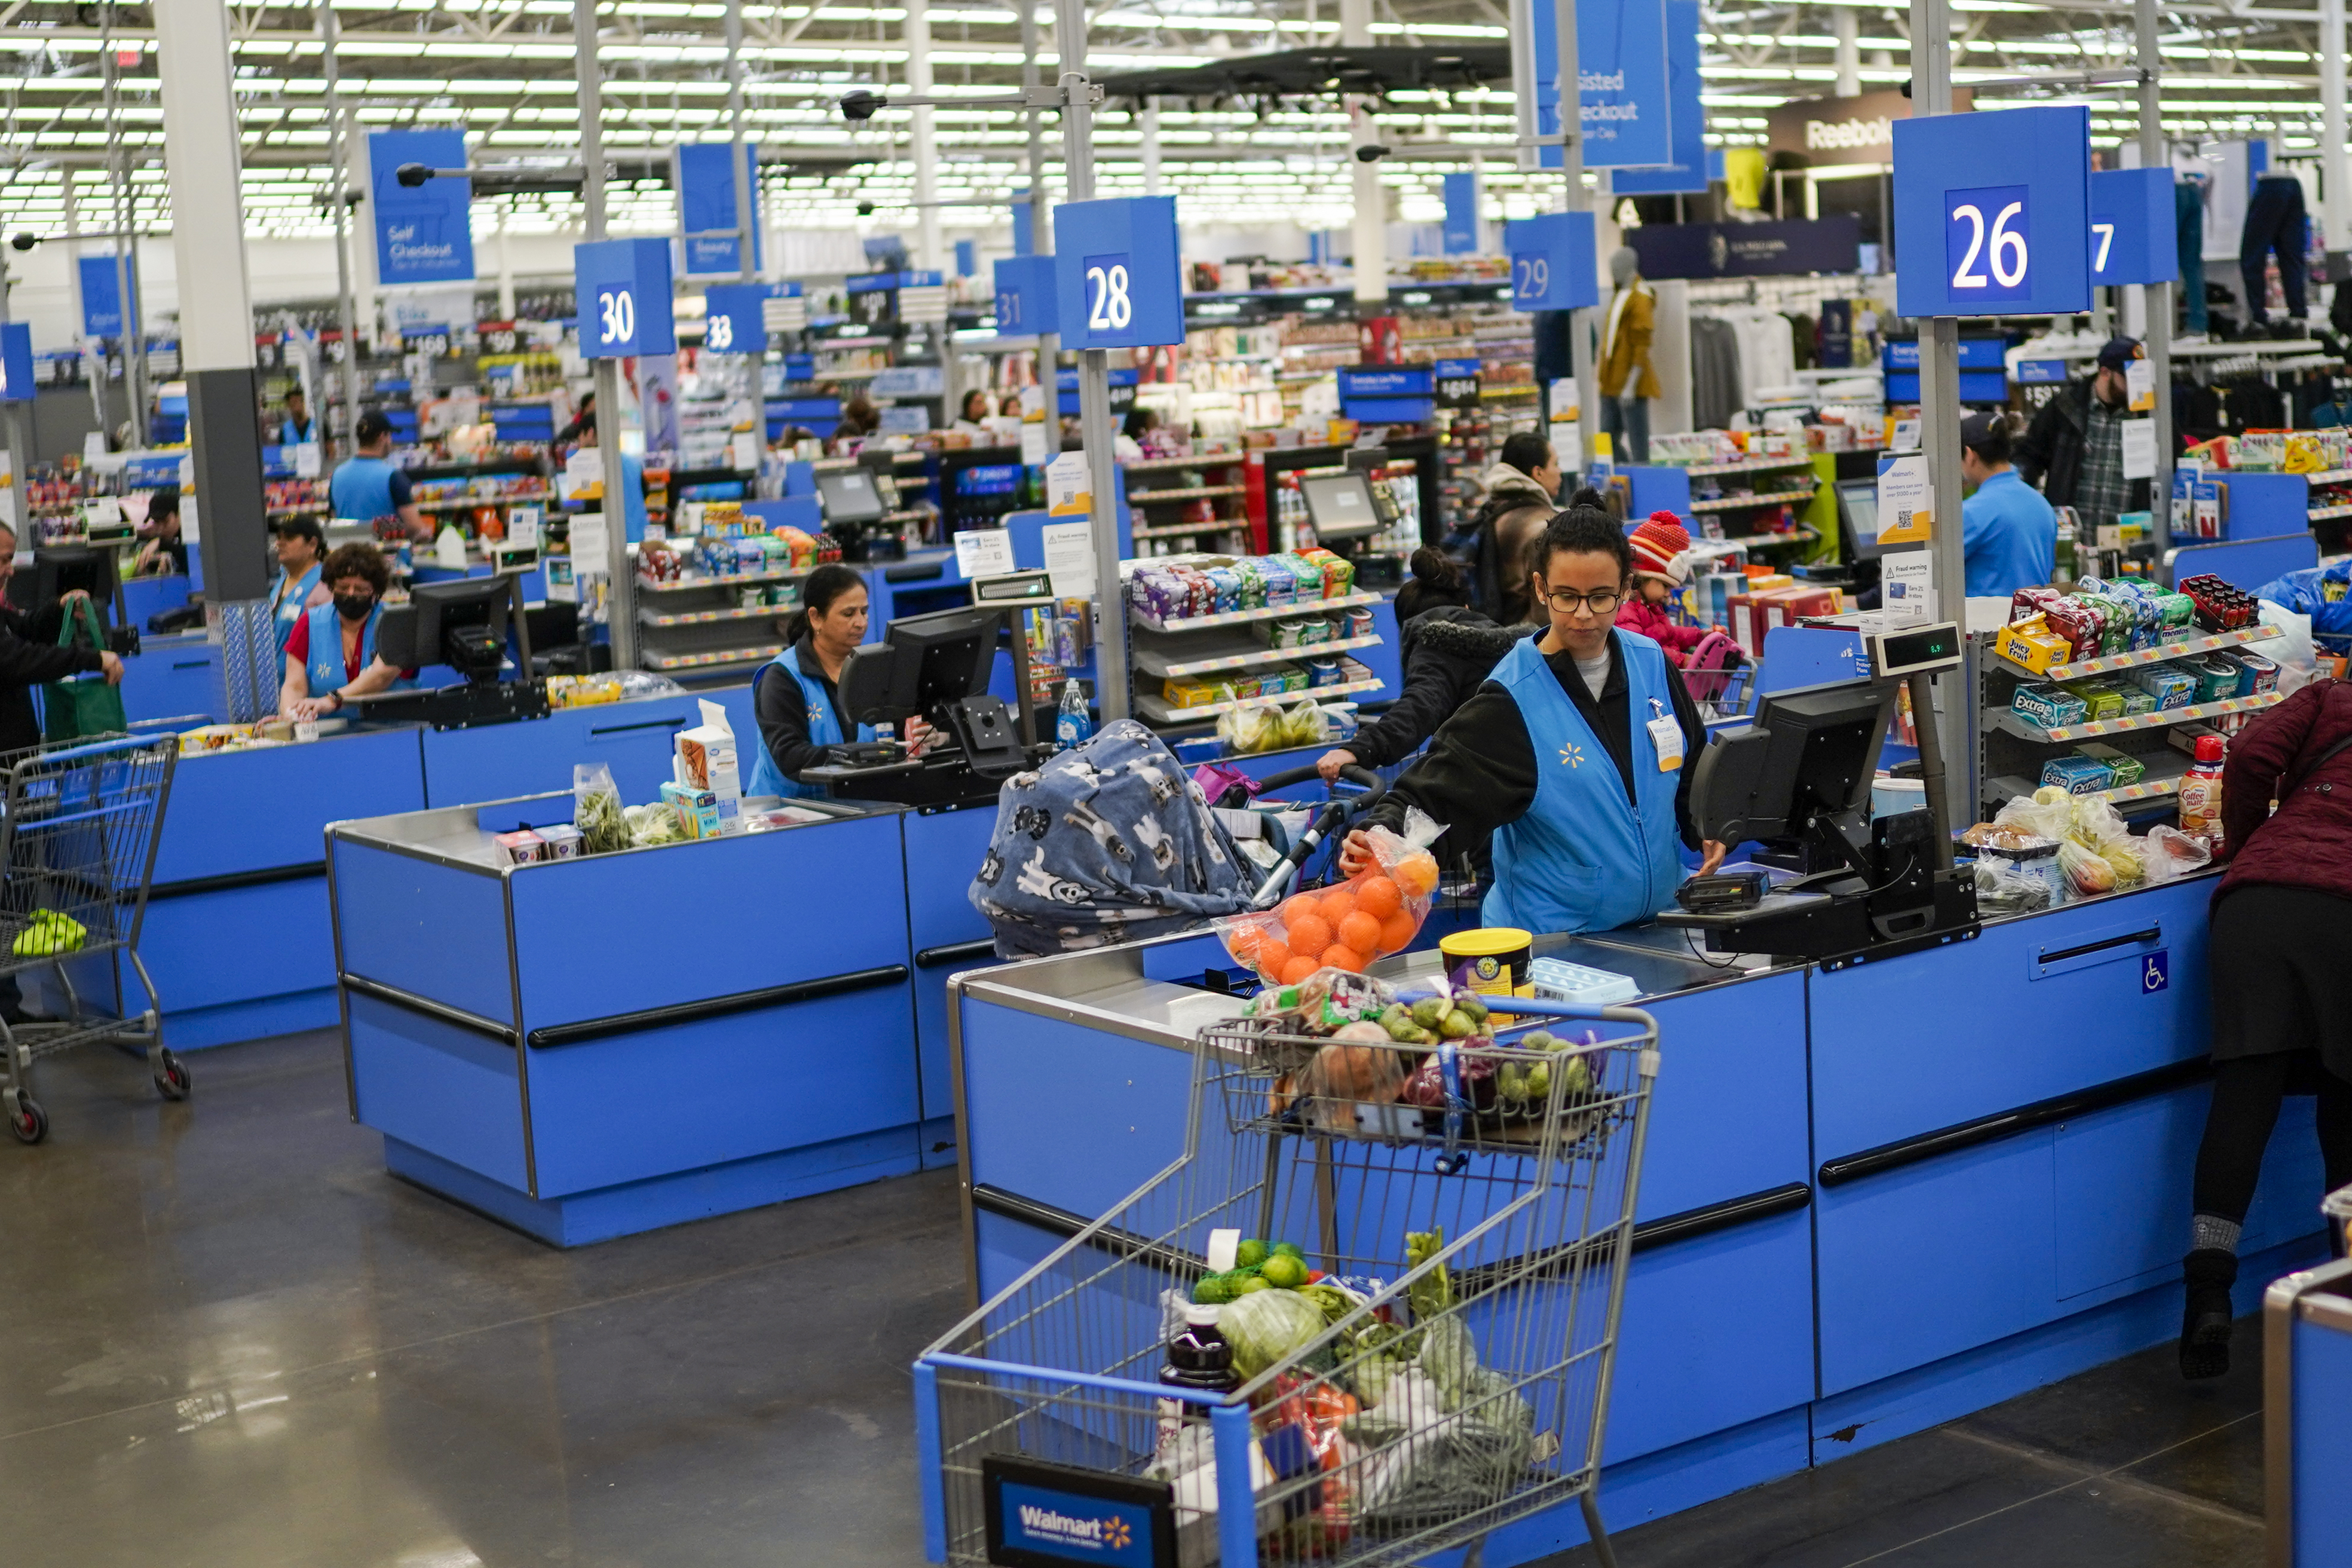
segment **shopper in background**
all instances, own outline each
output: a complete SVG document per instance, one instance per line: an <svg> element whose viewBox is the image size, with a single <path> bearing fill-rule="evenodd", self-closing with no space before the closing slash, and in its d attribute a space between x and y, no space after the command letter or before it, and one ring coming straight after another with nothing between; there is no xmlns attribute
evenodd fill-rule
<svg viewBox="0 0 2352 1568"><path fill-rule="evenodd" d="M863 392L853 395L844 406L833 437L838 450L854 450L845 445L849 442L873 435L879 428L879 410Z"/></svg>
<svg viewBox="0 0 2352 1568"><path fill-rule="evenodd" d="M1630 537L1633 563L1629 595L1615 615L1617 626L1658 641L1669 663L1681 668L1691 650L1711 635L1709 628L1676 623L1665 606L1688 584L1690 574L1689 536L1673 511L1653 511Z"/></svg>
<svg viewBox="0 0 2352 1568"><path fill-rule="evenodd" d="M1156 410L1137 406L1129 410L1114 438L1114 451L1118 461L1125 462L1142 461L1147 455L1145 444L1151 432L1159 427L1161 418Z"/></svg>
<svg viewBox="0 0 2352 1568"><path fill-rule="evenodd" d="M377 655L376 636L390 575L382 552L372 542L343 544L328 556L321 570L332 599L298 618L288 639L278 709L281 718L309 720L338 713L353 698L413 686L417 670L397 668Z"/></svg>
<svg viewBox="0 0 2352 1568"><path fill-rule="evenodd" d="M1486 494L1470 525L1473 598L1475 605L1499 622L1507 624L1531 619L1534 602L1528 595L1528 548L1558 509L1555 501L1562 475L1549 442L1541 435L1522 431L1507 438L1496 463L1481 477Z"/></svg>
<svg viewBox="0 0 2352 1568"><path fill-rule="evenodd" d="M325 549L323 531L317 519L306 513L284 520L276 526L275 550L279 568L270 595L277 632L278 649L282 656L296 624L310 611L331 602L333 595L322 577Z"/></svg>
<svg viewBox="0 0 2352 1568"><path fill-rule="evenodd" d="M995 411L989 395L984 389L974 388L965 393L958 417L951 427L953 432L971 436L988 435L987 420L992 416Z"/></svg>
<svg viewBox="0 0 2352 1568"><path fill-rule="evenodd" d="M332 514L337 519L373 524L383 518L397 518L412 539L430 540L431 529L415 501L412 483L404 471L389 459L394 428L383 413L372 411L361 416L355 433L357 452L334 468L330 488Z"/></svg>
<svg viewBox="0 0 2352 1568"><path fill-rule="evenodd" d="M13 530L0 523L0 753L19 751L40 743L40 727L29 696L32 687L85 673L102 672L110 685L121 682L125 666L115 653L56 644L57 610L45 611L38 620L7 603L6 589L16 569L16 538ZM83 589L66 592L61 603L89 596Z"/></svg>
<svg viewBox="0 0 2352 1568"><path fill-rule="evenodd" d="M317 421L308 411L306 395L299 386L289 390L285 403L285 415L278 429L278 442L282 445L299 445L315 443L320 439Z"/></svg>
<svg viewBox="0 0 2352 1568"><path fill-rule="evenodd" d="M552 445L560 450L568 447L594 447L596 443L595 394L592 389L581 397L574 417L554 436Z"/></svg>
<svg viewBox="0 0 2352 1568"><path fill-rule="evenodd" d="M183 537L180 493L176 486L167 486L151 493L145 520L136 528L137 536L143 542L134 560L133 575L187 574L188 547Z"/></svg>
<svg viewBox="0 0 2352 1568"><path fill-rule="evenodd" d="M1411 557L1411 576L1395 595L1403 691L1377 721L1365 724L1345 744L1319 757L1317 769L1327 782L1337 781L1340 768L1355 765L1376 769L1402 761L1421 747L1478 689L1514 644L1539 628L1525 625L1504 627L1469 605L1468 583L1461 566L1433 547L1423 545Z"/></svg>
<svg viewBox="0 0 2352 1568"><path fill-rule="evenodd" d="M2315 1093L2326 1191L2352 1184L2352 682L2315 681L2256 719L2231 742L2222 777L2221 824L2228 868L2211 900L2208 955L2214 1087L2193 1178L2191 1247L2184 1260L2186 1297L2179 1363L2186 1378L2218 1377L2229 1369L2238 1241L2284 1094Z"/></svg>
<svg viewBox="0 0 2352 1568"><path fill-rule="evenodd" d="M876 739L873 726L854 724L841 705L837 683L849 654L866 639L870 596L863 577L847 566L831 563L817 567L803 584L801 608L785 619L785 647L753 676L754 709L761 742L748 787L749 795L820 798L828 793L822 785L801 784L801 773L825 761L825 748L844 744L853 733L858 742Z"/></svg>
<svg viewBox="0 0 2352 1568"><path fill-rule="evenodd" d="M1962 503L1966 595L2010 597L2018 588L2050 584L2055 566L2056 517L2052 502L2025 483L2011 463L2014 429L2006 412L1973 414L1961 423L1961 474L1974 490Z"/></svg>
<svg viewBox="0 0 2352 1568"><path fill-rule="evenodd" d="M2117 336L2101 348L2093 375L2072 383L2042 406L2023 438L2014 445L2014 461L2025 483L2038 487L2051 506L2074 506L2085 531L2114 524L2122 511L2147 510L2149 491L2147 480L2127 481L2123 475L2123 426L2128 414L2127 365L2143 355L2137 340Z"/></svg>
<svg viewBox="0 0 2352 1568"><path fill-rule="evenodd" d="M1719 866L1726 847L1699 840L1689 818L1689 785L1707 734L1694 705L1654 640L1612 625L1629 585L1633 559L1622 528L1598 507L1578 504L1550 520L1538 542L1529 589L1547 605L1549 624L1542 637L1517 643L1478 692L1440 728L1426 754L1405 771L1364 824L1397 826L1412 806L1471 839L1493 833L1495 878L1481 910L1485 923L1549 933L1610 929L1648 919L1670 902L1684 876L1676 842L1704 851L1703 872ZM1359 829L1342 845L1342 871L1351 876L1372 864L1369 842Z"/></svg>

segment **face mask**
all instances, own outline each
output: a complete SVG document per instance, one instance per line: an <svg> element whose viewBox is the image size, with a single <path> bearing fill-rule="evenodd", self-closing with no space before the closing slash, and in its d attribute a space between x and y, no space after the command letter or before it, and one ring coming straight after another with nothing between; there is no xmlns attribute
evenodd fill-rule
<svg viewBox="0 0 2352 1568"><path fill-rule="evenodd" d="M334 596L333 603L338 614L346 620L356 621L363 619L369 613L374 603L373 595L339 595Z"/></svg>

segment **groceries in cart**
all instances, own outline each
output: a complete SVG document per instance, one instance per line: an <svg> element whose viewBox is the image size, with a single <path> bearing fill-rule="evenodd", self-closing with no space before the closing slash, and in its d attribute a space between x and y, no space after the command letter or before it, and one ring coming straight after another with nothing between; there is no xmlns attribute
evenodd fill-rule
<svg viewBox="0 0 2352 1568"><path fill-rule="evenodd" d="M1374 960L1405 950L1416 937L1433 902L1439 879L1438 864L1430 847L1445 829L1417 810L1409 811L1403 834L1379 826L1366 830L1375 865L1355 877L1328 888L1301 890L1271 910L1240 915L1213 922L1230 954L1271 984L1293 984L1324 968L1359 972Z"/></svg>

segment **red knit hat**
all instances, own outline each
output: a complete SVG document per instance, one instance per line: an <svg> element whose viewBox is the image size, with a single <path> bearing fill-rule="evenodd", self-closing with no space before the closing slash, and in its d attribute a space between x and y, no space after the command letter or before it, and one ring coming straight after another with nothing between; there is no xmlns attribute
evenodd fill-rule
<svg viewBox="0 0 2352 1568"><path fill-rule="evenodd" d="M1658 576L1678 587L1687 582L1689 574L1689 536L1673 511L1658 510L1639 525L1630 538L1633 574Z"/></svg>

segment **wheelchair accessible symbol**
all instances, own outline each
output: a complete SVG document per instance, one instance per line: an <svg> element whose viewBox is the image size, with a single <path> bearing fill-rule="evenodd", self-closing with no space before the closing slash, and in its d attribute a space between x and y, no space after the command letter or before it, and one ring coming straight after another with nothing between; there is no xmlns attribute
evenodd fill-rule
<svg viewBox="0 0 2352 1568"><path fill-rule="evenodd" d="M2141 980L2143 994L2154 994L2168 989L2168 950L2158 950L2147 955L2144 960Z"/></svg>

